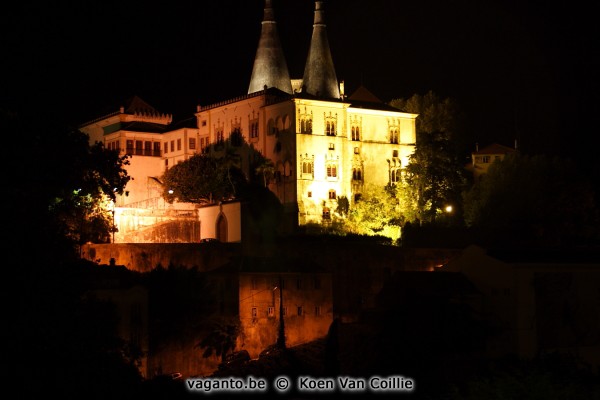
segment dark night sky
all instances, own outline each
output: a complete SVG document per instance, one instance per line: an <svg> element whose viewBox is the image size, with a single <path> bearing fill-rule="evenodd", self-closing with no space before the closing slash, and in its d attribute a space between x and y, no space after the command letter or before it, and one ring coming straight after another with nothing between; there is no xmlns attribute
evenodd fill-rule
<svg viewBox="0 0 600 400"><path fill-rule="evenodd" d="M338 79L345 81L349 93L361 82L384 101L432 90L441 96L455 98L469 116L468 138L483 145L493 141L511 145L516 137L524 148L539 151L570 151L575 148L589 152L592 139L591 122L598 105L598 66L597 25L593 24L591 8L577 2L557 3L509 0L473 1L422 0L414 2L383 0L329 0L325 2L328 34ZM11 107L33 107L59 112L68 122L79 123L132 95L139 95L162 112L174 114L176 118L191 116L197 104L207 104L246 94L261 27L264 0L183 1L158 3L125 1L21 3L0 15L3 70L1 101ZM311 36L314 5L312 0L274 0L278 27L292 78L301 78Z"/></svg>

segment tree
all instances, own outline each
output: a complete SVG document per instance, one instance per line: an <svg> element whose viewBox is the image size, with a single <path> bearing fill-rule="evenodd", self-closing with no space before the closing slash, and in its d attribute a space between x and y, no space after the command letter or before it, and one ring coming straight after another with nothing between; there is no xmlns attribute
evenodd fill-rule
<svg viewBox="0 0 600 400"><path fill-rule="evenodd" d="M384 188L370 184L366 184L359 200L355 201L348 211L348 216L345 222L345 227L349 231L356 234L373 236L378 235L389 237L393 240L398 239L400 235L401 217L398 206L398 202L392 194Z"/></svg>
<svg viewBox="0 0 600 400"><path fill-rule="evenodd" d="M180 201L203 204L211 204L215 202L233 199L239 187L244 185L245 179L241 171L222 158L218 158L208 154L203 153L194 155L187 160L179 163L166 171L162 178L164 188L163 197L172 203L176 199Z"/></svg>
<svg viewBox="0 0 600 400"><path fill-rule="evenodd" d="M396 99L389 102L393 106L408 112L419 114L416 123L416 146L415 151L404 171L403 180L397 188L403 192L396 195L402 200L403 215L410 221L434 221L447 204L452 204L455 208L460 204L461 194L468 182L464 164L465 157L462 153L460 136L462 121L462 116L458 104L450 98L442 99L431 91L423 96L417 94L408 99Z"/></svg>
<svg viewBox="0 0 600 400"><path fill-rule="evenodd" d="M199 347L204 349L203 355L204 359L214 355L221 358L224 363L226 355L236 347L237 336L240 334L240 327L239 320L233 317L214 317L210 322L210 326L209 333L196 345Z"/></svg>
<svg viewBox="0 0 600 400"><path fill-rule="evenodd" d="M488 170L487 174L464 195L465 221L469 227L495 233L493 240L509 240L514 243L540 245L556 245L574 243L585 243L598 237L598 210L591 185L577 170L571 160L541 155L530 156L517 153L507 156L503 161L495 161Z"/></svg>
<svg viewBox="0 0 600 400"><path fill-rule="evenodd" d="M275 168L273 163L271 159L262 158L261 160L262 162L256 166L255 170L256 174L262 177L263 181L264 187L267 187L268 183L273 177L275 172Z"/></svg>
<svg viewBox="0 0 600 400"><path fill-rule="evenodd" d="M17 249L24 244L30 244L33 239L47 251L46 258L52 255L77 257L77 245L89 241L102 242L107 240L113 227L107 205L118 194L124 194L124 188L130 178L124 168L128 163L128 157L107 149L100 143L90 145L88 136L77 129L58 124L50 118L39 121L41 117L3 111L0 116L0 126L10 140L28 137L27 157L15 165L15 174L8 175L8 181L4 184L2 200L10 215L20 215L20 224L14 224L10 237L14 240ZM14 148L23 145L15 141ZM37 254L25 253L33 256Z"/></svg>

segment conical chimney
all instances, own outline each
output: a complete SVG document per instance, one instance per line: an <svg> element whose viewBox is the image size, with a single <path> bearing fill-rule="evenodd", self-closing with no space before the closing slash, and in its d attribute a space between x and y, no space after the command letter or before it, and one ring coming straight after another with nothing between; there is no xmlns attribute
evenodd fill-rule
<svg viewBox="0 0 600 400"><path fill-rule="evenodd" d="M259 42L249 86L248 94L262 90L266 87L275 87L283 91L292 94L292 89L291 82L287 65L281 45L278 33L272 5L272 0L265 0L264 14Z"/></svg>
<svg viewBox="0 0 600 400"><path fill-rule="evenodd" d="M317 97L339 99L340 93L336 73L334 67L329 45L326 29L323 5L323 1L316 1L315 6L313 30L308 57L306 62L303 79L303 92Z"/></svg>

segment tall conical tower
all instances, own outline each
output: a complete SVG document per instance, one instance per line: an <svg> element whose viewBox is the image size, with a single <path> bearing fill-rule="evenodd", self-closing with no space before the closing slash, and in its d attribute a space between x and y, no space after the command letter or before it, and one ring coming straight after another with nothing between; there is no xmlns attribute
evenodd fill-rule
<svg viewBox="0 0 600 400"><path fill-rule="evenodd" d="M281 45L278 33L272 5L272 0L265 0L264 17L262 23L261 34L255 59L249 87L248 94L263 90L265 86L270 87L275 87L283 91L292 94L291 82L287 65Z"/></svg>
<svg viewBox="0 0 600 400"><path fill-rule="evenodd" d="M304 72L303 81L303 92L318 97L340 99L340 93L336 73L334 67L329 45L326 29L323 6L323 1L316 1L315 6L313 30L309 52Z"/></svg>

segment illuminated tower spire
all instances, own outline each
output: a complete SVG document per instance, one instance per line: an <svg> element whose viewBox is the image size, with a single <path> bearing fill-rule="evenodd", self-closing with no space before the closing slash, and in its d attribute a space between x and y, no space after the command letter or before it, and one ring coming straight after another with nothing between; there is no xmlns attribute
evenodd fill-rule
<svg viewBox="0 0 600 400"><path fill-rule="evenodd" d="M316 1L315 6L313 30L308 57L305 67L303 79L303 92L319 97L340 99L340 95L338 83L334 67L329 45L326 29L323 6L323 1Z"/></svg>
<svg viewBox="0 0 600 400"><path fill-rule="evenodd" d="M292 94L291 82L287 65L281 45L278 33L272 5L272 0L265 0L264 17L262 23L261 34L255 59L249 87L248 94L263 90L265 86L270 87L275 87L283 91Z"/></svg>

